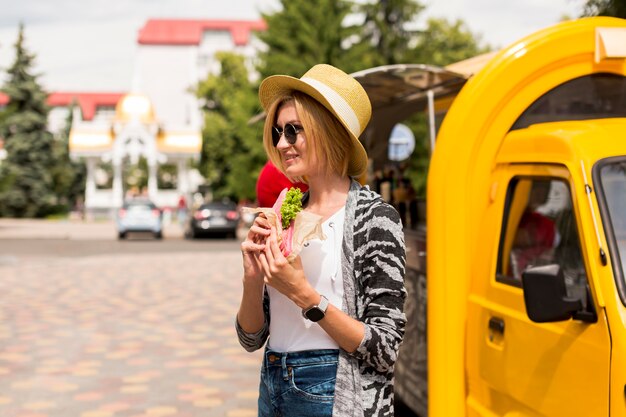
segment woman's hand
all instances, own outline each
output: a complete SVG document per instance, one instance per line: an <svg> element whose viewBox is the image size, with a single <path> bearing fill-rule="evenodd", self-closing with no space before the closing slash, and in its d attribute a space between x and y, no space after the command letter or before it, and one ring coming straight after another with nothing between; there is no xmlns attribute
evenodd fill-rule
<svg viewBox="0 0 626 417"><path fill-rule="evenodd" d="M320 297L307 280L303 269L300 256L296 257L293 262L290 263L283 254L279 246L277 236L277 232L275 228L271 226L269 238L266 239L264 251L259 254L259 259L265 278L265 283L271 286L290 299L301 308L307 307L318 302Z"/></svg>
<svg viewBox="0 0 626 417"><path fill-rule="evenodd" d="M265 216L261 214L256 217L244 241L242 242L241 247L243 257L244 277L244 283L249 282L258 282L262 283L264 272L259 261L259 256L266 247L266 242L270 234L270 226Z"/></svg>

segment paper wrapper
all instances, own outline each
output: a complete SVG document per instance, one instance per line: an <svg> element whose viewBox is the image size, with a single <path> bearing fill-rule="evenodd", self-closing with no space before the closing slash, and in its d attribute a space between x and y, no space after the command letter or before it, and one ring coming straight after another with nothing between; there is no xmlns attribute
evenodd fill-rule
<svg viewBox="0 0 626 417"><path fill-rule="evenodd" d="M305 242L309 240L316 239L325 240L326 238L322 229L322 216L307 212L300 211L288 229L283 230L280 217L273 208L256 208L242 207L243 213L263 213L271 225L275 227L278 232L278 237L279 245L284 239L285 243L283 253L289 262L292 262L300 253Z"/></svg>

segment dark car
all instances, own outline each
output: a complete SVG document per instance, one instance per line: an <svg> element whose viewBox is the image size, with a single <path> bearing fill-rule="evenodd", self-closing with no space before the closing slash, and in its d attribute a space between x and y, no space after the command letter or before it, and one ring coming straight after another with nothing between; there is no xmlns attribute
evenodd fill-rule
<svg viewBox="0 0 626 417"><path fill-rule="evenodd" d="M143 232L152 233L156 239L162 239L162 212L154 203L149 200L144 199L128 200L123 205L117 212L116 222L119 239L125 239L129 232Z"/></svg>
<svg viewBox="0 0 626 417"><path fill-rule="evenodd" d="M185 236L189 238L194 238L207 235L224 235L235 238L240 219L240 214L236 204L229 201L216 201L203 204L194 211L187 225Z"/></svg>

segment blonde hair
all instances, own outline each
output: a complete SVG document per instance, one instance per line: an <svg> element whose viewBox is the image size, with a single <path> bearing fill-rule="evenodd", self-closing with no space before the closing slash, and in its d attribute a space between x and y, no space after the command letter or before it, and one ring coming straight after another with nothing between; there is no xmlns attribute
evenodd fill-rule
<svg viewBox="0 0 626 417"><path fill-rule="evenodd" d="M332 113L314 99L307 95L299 92L294 91L289 94L277 98L268 109L264 128L263 141L264 148L270 160L283 174L287 175L284 170L280 153L273 144L272 137L272 130L281 107L288 102L294 102L295 108L306 136L307 148L311 151L305 156L308 163L312 154L316 155L318 162L325 163L326 169L341 176L347 176L350 155L353 150L352 140L348 132ZM306 182L306 178L289 178L293 180Z"/></svg>

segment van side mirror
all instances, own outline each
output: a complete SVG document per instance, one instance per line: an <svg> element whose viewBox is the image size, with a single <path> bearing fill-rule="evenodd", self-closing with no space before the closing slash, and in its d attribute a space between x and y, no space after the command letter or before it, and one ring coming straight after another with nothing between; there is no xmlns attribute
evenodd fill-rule
<svg viewBox="0 0 626 417"><path fill-rule="evenodd" d="M522 284L525 304L528 316L532 321L537 323L563 321L570 319L575 313L582 309L583 305L580 299L568 297L566 289L564 277L561 269L558 264L548 265L528 268L522 274Z"/></svg>

